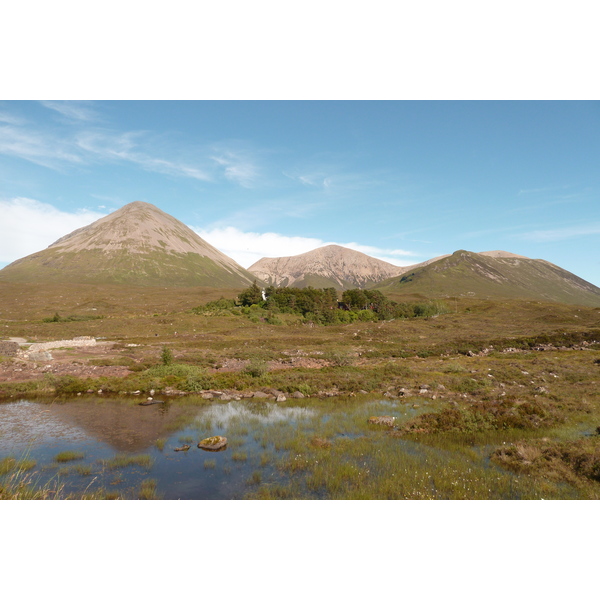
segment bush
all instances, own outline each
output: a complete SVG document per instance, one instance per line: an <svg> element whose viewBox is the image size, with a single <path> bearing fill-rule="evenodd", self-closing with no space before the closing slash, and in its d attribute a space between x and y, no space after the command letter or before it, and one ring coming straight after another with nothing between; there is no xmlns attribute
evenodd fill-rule
<svg viewBox="0 0 600 600"><path fill-rule="evenodd" d="M183 391L192 392L200 392L204 390L211 389L213 386L214 380L207 374L199 374L195 375L190 375L183 384L179 386Z"/></svg>
<svg viewBox="0 0 600 600"><path fill-rule="evenodd" d="M254 378L258 378L263 376L267 373L268 369L268 365L264 360L257 358L253 358L244 370L244 372Z"/></svg>
<svg viewBox="0 0 600 600"><path fill-rule="evenodd" d="M331 351L325 352L322 356L322 358L330 362L335 366L346 366L351 365L353 361L351 357L346 352L340 351Z"/></svg>
<svg viewBox="0 0 600 600"><path fill-rule="evenodd" d="M164 346L161 352L161 361L164 366L168 366L173 364L174 359L172 351L168 348Z"/></svg>
<svg viewBox="0 0 600 600"><path fill-rule="evenodd" d="M97 382L93 382L89 379L83 380L70 375L58 376L49 376L48 377L49 384L54 387L56 394L74 394L86 392L89 388L97 385Z"/></svg>
<svg viewBox="0 0 600 600"><path fill-rule="evenodd" d="M357 313L358 321L367 322L374 322L379 320L378 315L373 311L369 309L361 310Z"/></svg>

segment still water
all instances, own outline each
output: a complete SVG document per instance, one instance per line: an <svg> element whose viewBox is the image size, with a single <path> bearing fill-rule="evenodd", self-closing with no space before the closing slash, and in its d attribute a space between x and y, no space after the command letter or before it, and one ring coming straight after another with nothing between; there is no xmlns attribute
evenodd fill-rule
<svg viewBox="0 0 600 600"><path fill-rule="evenodd" d="M306 401L279 403L252 400L227 402L207 401L197 398L170 401L149 406L140 406L134 401L107 397L82 400L48 401L22 400L0 403L0 460L10 457L35 461L35 467L27 473L34 486L60 487L62 495L102 492L128 499L138 499L143 483L152 480L158 499L241 499L260 485L287 484L293 475L279 468L279 460L289 452L289 441L299 427L305 435L328 423L337 412L317 403ZM406 408L387 400L365 403L351 407L338 407L347 418L349 413L362 424L370 414L394 414L408 417ZM223 452L208 452L197 447L199 440L214 435L227 436L229 444ZM356 435L355 427L344 426L341 435ZM62 462L56 460L70 451L76 458ZM175 451L184 444L192 447L187 451ZM126 459L117 464L114 457Z"/></svg>
<svg viewBox="0 0 600 600"><path fill-rule="evenodd" d="M540 481L501 469L488 459L494 447L505 442L493 431L474 444L443 438L432 446L404 437L390 436L390 429L367 424L370 416L393 415L397 426L419 414L441 408L435 401L369 400L353 398L289 400L283 404L265 400L219 401L190 396L141 407L138 399L96 396L84 399L54 400L19 400L0 403L0 484L20 476L31 487L51 492L48 496L140 499L349 498L362 499L488 499L581 498L580 490L559 482ZM227 437L228 446L216 453L197 448L202 439L218 435ZM15 460L28 469L20 474L15 467ZM188 451L175 450L188 445Z"/></svg>

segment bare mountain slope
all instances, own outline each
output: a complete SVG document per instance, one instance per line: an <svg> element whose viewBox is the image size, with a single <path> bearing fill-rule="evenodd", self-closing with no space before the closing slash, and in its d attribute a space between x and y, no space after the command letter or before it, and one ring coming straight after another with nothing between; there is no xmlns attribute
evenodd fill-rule
<svg viewBox="0 0 600 600"><path fill-rule="evenodd" d="M396 266L353 250L336 245L330 245L295 256L275 258L262 258L247 269L255 276L268 284L283 287L333 287L339 290L355 288L363 288L402 273L405 268Z"/></svg>
<svg viewBox="0 0 600 600"><path fill-rule="evenodd" d="M126 283L136 285L234 287L247 287L255 278L234 261L206 242L184 224L151 204L143 202L133 202L87 226L79 229L61 238L44 250L15 261L0 271L0 281L36 282Z"/></svg>

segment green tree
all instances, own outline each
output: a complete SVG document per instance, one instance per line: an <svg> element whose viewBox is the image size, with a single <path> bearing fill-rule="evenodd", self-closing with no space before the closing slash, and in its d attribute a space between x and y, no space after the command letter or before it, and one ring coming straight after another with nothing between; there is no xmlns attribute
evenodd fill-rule
<svg viewBox="0 0 600 600"><path fill-rule="evenodd" d="M262 293L255 280L251 286L245 290L241 292L238 298L239 302L244 306L250 306L254 304L259 304L262 300Z"/></svg>
<svg viewBox="0 0 600 600"><path fill-rule="evenodd" d="M359 289L351 289L343 292L342 297L342 301L351 309L357 310L361 310L365 308L368 303L368 298L364 291Z"/></svg>
<svg viewBox="0 0 600 600"><path fill-rule="evenodd" d="M172 351L168 348L167 347L163 347L161 354L161 360L163 365L168 366L172 364L173 364L174 359Z"/></svg>

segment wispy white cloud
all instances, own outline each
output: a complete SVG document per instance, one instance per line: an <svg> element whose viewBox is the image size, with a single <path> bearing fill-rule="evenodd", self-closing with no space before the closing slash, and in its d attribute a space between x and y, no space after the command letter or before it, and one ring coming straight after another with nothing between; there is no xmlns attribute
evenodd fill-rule
<svg viewBox="0 0 600 600"><path fill-rule="evenodd" d="M596 222L553 229L537 230L526 232L513 236L520 239L536 242L549 242L562 241L570 239L600 234L600 222Z"/></svg>
<svg viewBox="0 0 600 600"><path fill-rule="evenodd" d="M0 127L0 154L17 157L51 169L60 170L77 165L88 165L106 162L128 162L148 171L206 181L214 181L208 156L192 162L187 158L191 153L182 148L172 151L170 156L161 155L161 150L168 145L147 132L116 132L111 130L86 127L60 134L53 130L43 129L27 126L19 126L22 122L6 114L2 122L9 123ZM243 171L243 164L231 164L230 178L248 179L252 174ZM85 111L73 111L82 121L86 116ZM180 158L185 151L186 158Z"/></svg>
<svg viewBox="0 0 600 600"><path fill-rule="evenodd" d="M166 159L153 156L143 150L144 146L153 145L145 141L143 132L112 133L114 132L86 130L79 133L75 139L75 144L91 158L102 161L125 161L133 163L146 170L171 175L188 177L204 181L210 181L211 177L208 173L201 169L184 161Z"/></svg>
<svg viewBox="0 0 600 600"><path fill-rule="evenodd" d="M537 194L547 192L556 191L560 189L564 189L565 186L561 187L551 186L549 187L536 188L526 189L521 189L518 191L518 195Z"/></svg>
<svg viewBox="0 0 600 600"><path fill-rule="evenodd" d="M34 130L28 130L10 125L0 127L0 154L14 156L53 169L59 169L66 164L82 164L84 160L81 154L73 144L66 140Z"/></svg>
<svg viewBox="0 0 600 600"><path fill-rule="evenodd" d="M14 115L4 112L0 111L0 123L6 123L12 125L22 125L24 122L24 120Z"/></svg>
<svg viewBox="0 0 600 600"><path fill-rule="evenodd" d="M89 101L41 101L41 104L45 107L58 113L69 120L74 121L95 121L99 119L99 113L92 107L92 103Z"/></svg>
<svg viewBox="0 0 600 600"><path fill-rule="evenodd" d="M408 266L421 261L406 259L399 259L400 256L408 257L417 255L410 251L399 249L387 249L350 242L327 242L318 238L313 238L298 236L288 236L273 232L261 233L243 231L232 226L207 229L193 228L202 238L235 260L246 269L263 257L273 257L292 256L304 253L334 243L372 256L399 266Z"/></svg>
<svg viewBox="0 0 600 600"><path fill-rule="evenodd" d="M323 165L313 168L281 171L284 176L293 181L302 184L302 186L329 193L344 193L362 190L379 185L381 181L379 177L380 173L350 172L343 167L338 165Z"/></svg>
<svg viewBox="0 0 600 600"><path fill-rule="evenodd" d="M332 182L331 177L322 171L310 172L299 174L294 174L290 172L284 171L281 173L286 177L294 181L298 182L307 187L326 189L330 187Z"/></svg>
<svg viewBox="0 0 600 600"><path fill-rule="evenodd" d="M87 209L83 209L72 212L62 211L49 204L26 198L14 198L6 200L0 200L0 213L2 217L0 221L0 265L11 262L33 253L44 249L61 237L74 230L89 224L107 214Z"/></svg>
<svg viewBox="0 0 600 600"><path fill-rule="evenodd" d="M251 188L256 184L259 174L257 164L247 151L229 150L220 149L211 154L210 158L220 169L224 173L225 178L245 188Z"/></svg>

